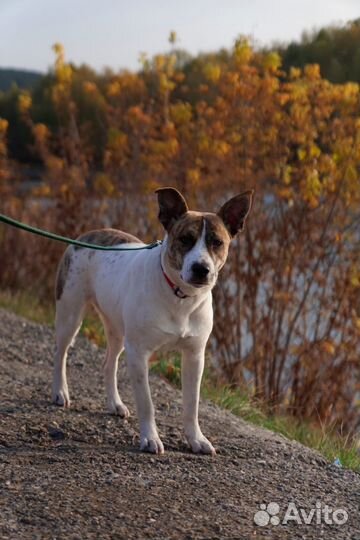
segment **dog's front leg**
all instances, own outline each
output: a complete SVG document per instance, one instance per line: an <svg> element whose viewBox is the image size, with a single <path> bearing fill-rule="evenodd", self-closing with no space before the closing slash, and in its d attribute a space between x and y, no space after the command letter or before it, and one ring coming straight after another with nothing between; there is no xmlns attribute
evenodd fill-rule
<svg viewBox="0 0 360 540"><path fill-rule="evenodd" d="M202 433L198 421L198 412L200 392L200 387L204 366L204 348L199 349L191 347L183 349L182 362L182 382L183 404L183 411L184 427L186 438L194 453L198 453L215 454L215 449L206 437Z"/></svg>
<svg viewBox="0 0 360 540"><path fill-rule="evenodd" d="M134 392L138 417L140 426L140 448L142 451L159 454L164 453L164 449L163 444L159 437L155 421L154 407L152 402L148 378L148 364L150 353L143 351L138 347L126 344L126 354L128 369Z"/></svg>

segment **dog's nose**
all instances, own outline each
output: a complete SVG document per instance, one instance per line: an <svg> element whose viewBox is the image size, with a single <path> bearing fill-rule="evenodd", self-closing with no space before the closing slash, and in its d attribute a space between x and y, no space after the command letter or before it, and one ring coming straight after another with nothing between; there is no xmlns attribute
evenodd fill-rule
<svg viewBox="0 0 360 540"><path fill-rule="evenodd" d="M199 279L204 279L209 273L210 269L206 264L202 263L194 262L191 268L191 269L194 276Z"/></svg>

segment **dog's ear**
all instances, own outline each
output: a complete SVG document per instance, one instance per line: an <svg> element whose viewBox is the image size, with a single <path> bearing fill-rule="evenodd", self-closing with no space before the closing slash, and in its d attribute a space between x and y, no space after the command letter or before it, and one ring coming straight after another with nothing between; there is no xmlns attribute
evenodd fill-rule
<svg viewBox="0 0 360 540"><path fill-rule="evenodd" d="M218 215L223 221L231 237L234 237L238 232L243 230L245 221L251 210L254 190L248 190L232 198L223 205L218 213Z"/></svg>
<svg viewBox="0 0 360 540"><path fill-rule="evenodd" d="M158 194L159 212L158 218L167 232L169 232L174 223L185 213L189 210L186 201L179 191L174 188L168 187L160 188L154 192Z"/></svg>

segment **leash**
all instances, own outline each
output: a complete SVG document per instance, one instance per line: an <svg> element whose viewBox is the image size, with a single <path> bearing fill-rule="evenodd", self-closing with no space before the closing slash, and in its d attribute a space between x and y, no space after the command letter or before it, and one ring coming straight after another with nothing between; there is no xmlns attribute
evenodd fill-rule
<svg viewBox="0 0 360 540"><path fill-rule="evenodd" d="M72 239L28 225L0 213L0 221L6 224L34 234L61 242L91 249L106 251L132 251L137 250L152 249L162 244L162 241L158 240L150 244L139 247L121 247L103 246Z"/></svg>

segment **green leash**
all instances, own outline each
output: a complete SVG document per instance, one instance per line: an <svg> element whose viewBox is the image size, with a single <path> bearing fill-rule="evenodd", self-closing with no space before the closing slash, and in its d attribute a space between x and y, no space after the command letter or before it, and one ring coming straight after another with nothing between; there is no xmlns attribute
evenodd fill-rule
<svg viewBox="0 0 360 540"><path fill-rule="evenodd" d="M137 250L152 249L160 245L163 241L158 240L150 244L145 245L140 247L121 247L103 246L80 241L72 239L46 231L25 224L2 214L0 214L0 221L6 224L26 231L41 236L55 240L65 243L87 248L91 249L107 251L130 251Z"/></svg>

